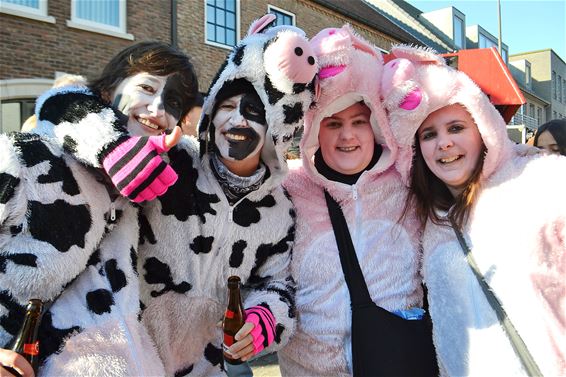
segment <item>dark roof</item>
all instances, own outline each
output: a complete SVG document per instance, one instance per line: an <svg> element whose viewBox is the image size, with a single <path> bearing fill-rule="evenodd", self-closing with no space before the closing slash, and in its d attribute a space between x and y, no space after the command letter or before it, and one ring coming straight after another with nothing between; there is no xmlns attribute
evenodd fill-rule
<svg viewBox="0 0 566 377"><path fill-rule="evenodd" d="M360 0L314 0L312 1L325 7L362 23L370 27L396 39L401 43L424 45L424 43L407 32L382 14L377 12L375 8Z"/></svg>

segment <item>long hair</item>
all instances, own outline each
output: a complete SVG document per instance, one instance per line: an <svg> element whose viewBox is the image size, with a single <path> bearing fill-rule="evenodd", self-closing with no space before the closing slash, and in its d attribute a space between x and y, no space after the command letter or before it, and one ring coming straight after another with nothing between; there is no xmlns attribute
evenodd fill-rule
<svg viewBox="0 0 566 377"><path fill-rule="evenodd" d="M411 210L415 210L417 218L420 224L420 230L423 231L428 218L434 223L441 225L449 225L448 219L439 216L438 211L449 211L449 215L460 230L467 221L471 210L476 200L480 190L480 178L487 149L482 141L480 156L472 173L465 185L465 189L456 197L452 195L445 183L433 174L424 160L417 135L415 135L413 159L410 176L411 176L410 185L403 212L402 218L406 217Z"/></svg>
<svg viewBox="0 0 566 377"><path fill-rule="evenodd" d="M566 119L556 119L548 122L538 127L535 137L534 141L534 145L538 147L538 139L541 134L546 131L549 131L555 140L559 148L560 155L566 156Z"/></svg>
<svg viewBox="0 0 566 377"><path fill-rule="evenodd" d="M159 76L166 76L174 73L178 75L184 89L185 97L182 106L184 113L181 118L193 107L198 95L198 80L189 57L183 53L165 43L156 41L144 41L128 47L116 54L106 65L99 77L90 82L89 86L94 93L100 96L106 101L123 80L138 73L145 72Z"/></svg>

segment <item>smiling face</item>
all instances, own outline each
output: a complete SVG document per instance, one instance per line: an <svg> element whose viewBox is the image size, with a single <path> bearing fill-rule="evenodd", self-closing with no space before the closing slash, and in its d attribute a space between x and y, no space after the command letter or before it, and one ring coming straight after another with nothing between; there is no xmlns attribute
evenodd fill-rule
<svg viewBox="0 0 566 377"><path fill-rule="evenodd" d="M454 104L440 109L430 114L417 131L418 141L425 161L432 173L445 183L453 196L457 196L462 191L475 170L481 156L483 142L477 126L469 113L460 104Z"/></svg>
<svg viewBox="0 0 566 377"><path fill-rule="evenodd" d="M372 159L375 147L374 136L370 121L371 111L364 103L356 103L341 111L329 117L325 118L321 121L318 138L321 152L324 160L327 165L334 170L340 173L349 175L359 173L368 166Z"/></svg>
<svg viewBox="0 0 566 377"><path fill-rule="evenodd" d="M245 161L256 160L259 164L260 152L265 142L266 130L266 123L264 106L256 92L236 95L224 100L220 103L212 120L214 126L215 132L214 140L220 156L223 161Z"/></svg>
<svg viewBox="0 0 566 377"><path fill-rule="evenodd" d="M171 129L177 124L183 109L183 90L179 79L176 75L162 76L157 76L146 72L142 72L125 78L114 91L111 98L112 105L128 117L128 131L133 135L144 136L161 135L166 129Z"/></svg>

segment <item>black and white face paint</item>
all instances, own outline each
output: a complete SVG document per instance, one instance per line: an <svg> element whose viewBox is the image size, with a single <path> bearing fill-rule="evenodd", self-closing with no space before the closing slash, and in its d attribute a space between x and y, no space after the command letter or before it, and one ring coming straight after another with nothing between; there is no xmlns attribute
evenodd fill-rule
<svg viewBox="0 0 566 377"><path fill-rule="evenodd" d="M166 76L157 76L146 72L142 72L128 77L121 82L112 94L112 105L128 117L128 129L131 134L141 136L159 135L168 129L172 129L177 123L188 101L188 97L184 94L181 82L177 74Z"/></svg>
<svg viewBox="0 0 566 377"><path fill-rule="evenodd" d="M265 142L266 130L265 108L257 93L245 93L228 98L220 103L212 121L215 129L214 141L221 157L230 160L235 160L242 161L252 156L256 156L261 150Z"/></svg>

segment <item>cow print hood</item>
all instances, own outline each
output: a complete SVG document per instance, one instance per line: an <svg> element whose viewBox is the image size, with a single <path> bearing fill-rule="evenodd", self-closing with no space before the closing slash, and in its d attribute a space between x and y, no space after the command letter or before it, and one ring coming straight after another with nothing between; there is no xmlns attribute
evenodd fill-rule
<svg viewBox="0 0 566 377"><path fill-rule="evenodd" d="M271 173L266 184L274 186L280 183L287 172L286 153L296 131L303 123L303 118L314 98L314 80L318 67L314 53L303 31L295 27L285 26L269 27L275 19L274 15L269 14L253 22L246 37L234 48L212 82L203 106L202 116L199 126L199 140L201 144L201 157L214 151L211 139L214 128L211 115L215 108L219 92L237 79L244 79L251 83L264 105L267 128L266 140L261 153L261 159Z"/></svg>

